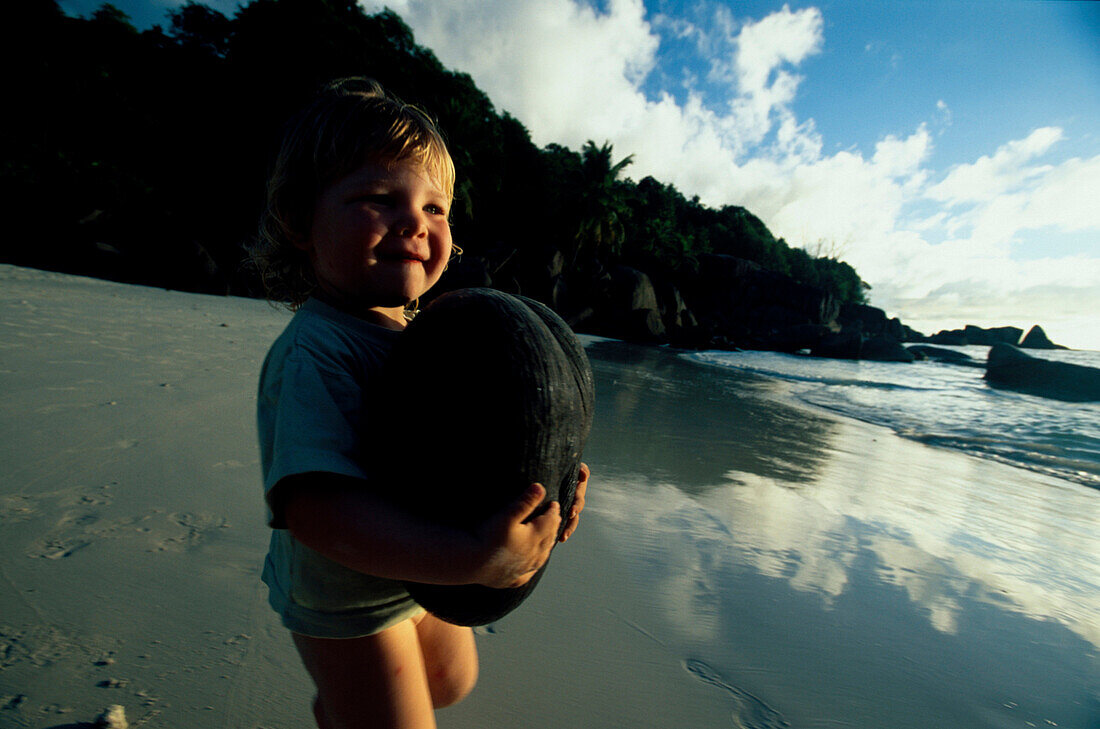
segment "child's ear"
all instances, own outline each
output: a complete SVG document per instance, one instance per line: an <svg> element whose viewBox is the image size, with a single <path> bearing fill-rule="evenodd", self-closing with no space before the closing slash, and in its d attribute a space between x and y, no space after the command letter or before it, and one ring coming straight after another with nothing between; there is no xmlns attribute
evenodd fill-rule
<svg viewBox="0 0 1100 729"><path fill-rule="evenodd" d="M308 253L312 248L312 246L308 235L304 235L295 231L291 231L288 235L290 242L297 248Z"/></svg>

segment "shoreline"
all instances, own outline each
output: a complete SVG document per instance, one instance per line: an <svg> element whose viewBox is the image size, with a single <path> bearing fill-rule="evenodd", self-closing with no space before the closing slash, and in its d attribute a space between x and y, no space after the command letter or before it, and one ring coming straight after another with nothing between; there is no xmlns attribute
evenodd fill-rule
<svg viewBox="0 0 1100 729"><path fill-rule="evenodd" d="M780 401L821 415L883 428L906 440L1066 481L1095 491L1100 489L1100 451L1096 451L1100 404L1087 402L1070 403L988 385L980 370L947 362L930 362L895 370L895 363L853 362L771 352L746 351L737 353L710 351L676 353L684 360L721 371L759 377L772 383ZM1086 352L1061 351L1052 362L1074 362L1088 367L1100 361ZM1072 435L1072 439L1050 440L1058 430ZM987 346L977 345L961 348L971 351ZM958 412L957 419L946 415Z"/></svg>

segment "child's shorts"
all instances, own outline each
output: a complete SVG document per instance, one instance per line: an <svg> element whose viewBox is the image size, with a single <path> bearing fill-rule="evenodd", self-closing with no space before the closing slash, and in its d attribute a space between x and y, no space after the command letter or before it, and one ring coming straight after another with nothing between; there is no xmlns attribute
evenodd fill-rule
<svg viewBox="0 0 1100 729"><path fill-rule="evenodd" d="M422 613L423 609L413 600L400 582L363 574L345 567L302 545L286 529L274 529L262 576L269 589L269 603L280 616L285 627L296 633L319 638L351 638L374 634Z"/></svg>

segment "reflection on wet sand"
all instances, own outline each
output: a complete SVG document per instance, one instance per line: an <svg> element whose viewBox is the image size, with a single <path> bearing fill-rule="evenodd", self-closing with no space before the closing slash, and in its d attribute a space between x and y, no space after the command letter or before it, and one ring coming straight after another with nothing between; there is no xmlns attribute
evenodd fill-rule
<svg viewBox="0 0 1100 729"><path fill-rule="evenodd" d="M710 366L684 361L668 350L635 346L615 341L597 341L588 346L598 392L595 421L599 426L593 431L585 455L615 469L627 463L630 471L661 478L674 476L678 487L694 492L718 485L731 469L766 474L796 486L808 479L827 457L823 450L835 422L805 410L772 403L765 407L758 399L745 399L747 394L766 392L772 383L749 374L728 373L717 378Z"/></svg>
<svg viewBox="0 0 1100 729"><path fill-rule="evenodd" d="M595 511L613 526L616 544L663 620L693 652L764 696L797 726L799 717L844 720L858 726L994 726L1023 725L1091 726L1100 716L1096 693L1100 635L1099 498L1087 489L1051 478L904 440L864 424L830 420L778 403L765 384L685 363L667 352L636 352L626 345L590 346L600 401L590 458L595 472L609 474L590 499Z"/></svg>

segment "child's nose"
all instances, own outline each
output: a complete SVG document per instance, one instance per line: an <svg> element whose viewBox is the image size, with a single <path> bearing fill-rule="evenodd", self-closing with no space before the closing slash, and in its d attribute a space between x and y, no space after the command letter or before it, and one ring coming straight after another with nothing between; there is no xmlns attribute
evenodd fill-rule
<svg viewBox="0 0 1100 729"><path fill-rule="evenodd" d="M417 237L427 230L425 215L422 211L408 209L403 212L397 226L400 234L404 237Z"/></svg>

